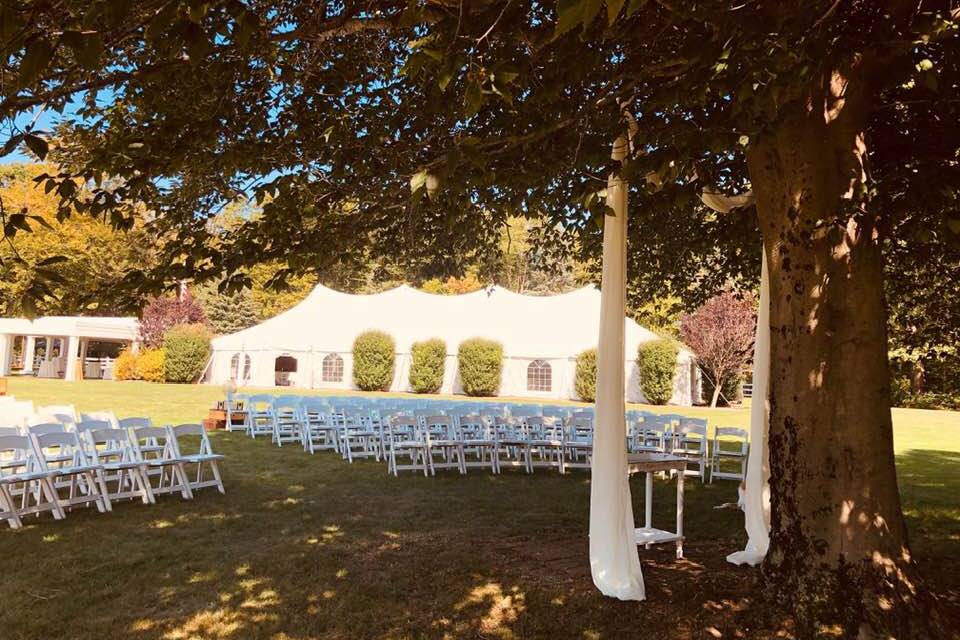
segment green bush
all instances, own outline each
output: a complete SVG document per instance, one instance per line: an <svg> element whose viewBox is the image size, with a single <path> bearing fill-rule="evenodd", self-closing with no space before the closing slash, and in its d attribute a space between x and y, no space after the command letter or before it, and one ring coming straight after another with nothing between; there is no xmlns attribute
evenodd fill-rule
<svg viewBox="0 0 960 640"><path fill-rule="evenodd" d="M165 381L164 354L163 350L159 348L147 348L141 350L137 356L136 365L137 377L148 382L157 382L161 383Z"/></svg>
<svg viewBox="0 0 960 640"><path fill-rule="evenodd" d="M575 376L575 390L578 398L583 401L588 402L594 402L596 398L597 364L597 348L592 348L582 352L577 356Z"/></svg>
<svg viewBox="0 0 960 640"><path fill-rule="evenodd" d="M640 387L647 401L652 404L662 405L667 403L673 394L673 382L677 365L678 345L668 338L641 344L638 349L637 359L640 375Z"/></svg>
<svg viewBox="0 0 960 640"><path fill-rule="evenodd" d="M443 381L446 356L446 343L440 339L431 339L421 342L414 343L411 348L412 359L409 375L409 381L412 389L417 393L436 393L441 387Z"/></svg>
<svg viewBox="0 0 960 640"><path fill-rule="evenodd" d="M353 347L353 376L355 384L363 391L385 391L389 389L393 380L395 360L395 344L393 338L384 332L376 331L367 331L356 337Z"/></svg>
<svg viewBox="0 0 960 640"><path fill-rule="evenodd" d="M164 374L166 382L181 383L191 383L196 382L203 372L207 364L210 354L210 332L202 325L176 325L165 333L163 342L164 364Z"/></svg>
<svg viewBox="0 0 960 640"><path fill-rule="evenodd" d="M721 390L721 394L718 400L717 406L729 406L730 402L742 400L740 385L742 380L740 376L730 376L724 380ZM714 384L705 374L702 378L702 398L707 404L711 401L714 390Z"/></svg>
<svg viewBox="0 0 960 640"><path fill-rule="evenodd" d="M498 392L501 382L503 351L502 345L494 341L478 338L473 338L461 343L458 350L458 366L461 385L466 394L472 396L493 396Z"/></svg>
<svg viewBox="0 0 960 640"><path fill-rule="evenodd" d="M911 387L910 380L905 377L891 377L891 392L890 397L892 406L897 407L905 407L910 400L911 392Z"/></svg>
<svg viewBox="0 0 960 640"><path fill-rule="evenodd" d="M114 362L112 375L114 380L134 380L138 379L137 368L137 354L129 350L125 349L119 353Z"/></svg>

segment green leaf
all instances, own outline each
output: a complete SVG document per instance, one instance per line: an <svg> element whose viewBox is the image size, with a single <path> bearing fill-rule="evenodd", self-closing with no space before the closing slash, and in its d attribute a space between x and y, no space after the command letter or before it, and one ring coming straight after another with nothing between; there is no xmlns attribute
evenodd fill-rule
<svg viewBox="0 0 960 640"><path fill-rule="evenodd" d="M554 39L559 37L580 25L583 17L583 5L589 0L560 0L557 6L557 22L554 33Z"/></svg>
<svg viewBox="0 0 960 640"><path fill-rule="evenodd" d="M49 150L49 145L47 141L41 137L33 134L28 133L24 135L24 144L41 160L45 159Z"/></svg>
<svg viewBox="0 0 960 640"><path fill-rule="evenodd" d="M626 0L607 0L606 5L607 8L608 24L612 26L615 22L621 11L624 5Z"/></svg>
<svg viewBox="0 0 960 640"><path fill-rule="evenodd" d="M477 113L482 105L483 99L483 92L478 82L471 82L467 87L464 98L464 110L466 117L471 117Z"/></svg>
<svg viewBox="0 0 960 640"><path fill-rule="evenodd" d="M53 227L46 221L46 219L41 216L37 215L29 215L28 218L35 221L43 227L49 230L54 231Z"/></svg>
<svg viewBox="0 0 960 640"><path fill-rule="evenodd" d="M54 47L49 41L43 38L38 38L28 44L25 54L21 62L19 80L20 86L28 86L34 83L38 79L49 63L54 53Z"/></svg>
<svg viewBox="0 0 960 640"><path fill-rule="evenodd" d="M644 7L647 3L647 0L630 0L629 4L626 11L626 17L629 18L640 9Z"/></svg>
<svg viewBox="0 0 960 640"><path fill-rule="evenodd" d="M422 170L412 175L410 181L411 194L415 194L426 185L427 177L428 175L427 170Z"/></svg>

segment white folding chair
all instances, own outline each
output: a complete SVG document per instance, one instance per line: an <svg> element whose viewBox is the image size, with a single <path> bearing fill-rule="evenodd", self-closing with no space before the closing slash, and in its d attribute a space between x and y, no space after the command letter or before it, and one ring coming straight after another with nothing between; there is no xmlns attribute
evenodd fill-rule
<svg viewBox="0 0 960 640"><path fill-rule="evenodd" d="M749 439L748 432L742 428L728 427L716 427L712 444L710 478L711 484L715 478L744 480L749 452ZM724 462L738 465L738 471L725 471L723 467ZM727 448L723 448L724 443L728 444Z"/></svg>
<svg viewBox="0 0 960 640"><path fill-rule="evenodd" d="M429 475L431 469L427 454L427 444L422 429L413 417L400 415L392 417L384 428L385 432L384 441L388 463L388 473L392 473L396 477L401 470L423 471L425 477ZM409 457L409 464L401 464L397 458Z"/></svg>
<svg viewBox="0 0 960 640"><path fill-rule="evenodd" d="M10 503L6 506L13 509L13 514L6 517L11 526L17 526L24 516L49 511L57 521L66 517L60 504L53 480L59 475L59 471L42 468L37 457L36 449L28 435L0 435L0 483L4 488L4 498L9 494Z"/></svg>
<svg viewBox="0 0 960 640"><path fill-rule="evenodd" d="M226 431L232 431L244 428L235 425L235 419L236 415L244 415L244 423L246 418L245 411L247 396L244 394L227 393L226 400L224 404L224 408L226 416Z"/></svg>
<svg viewBox="0 0 960 640"><path fill-rule="evenodd" d="M464 468L488 468L495 474L500 472L499 465L499 447L494 429L491 422L476 414L460 415L458 421L458 436L463 444L465 457Z"/></svg>
<svg viewBox="0 0 960 640"><path fill-rule="evenodd" d="M273 442L281 447L286 442L302 442L304 418L303 418L300 398L293 396L281 396L274 399L273 408L274 417L273 424Z"/></svg>
<svg viewBox="0 0 960 640"><path fill-rule="evenodd" d="M81 421L77 426L77 430L85 441L91 461L103 468L103 478L109 500L132 499L138 498L145 504L151 504L155 502L151 487L146 463L136 459L129 430L115 428L105 421Z"/></svg>
<svg viewBox="0 0 960 640"><path fill-rule="evenodd" d="M196 477L188 482L191 491L209 487L216 487L221 494L225 493L219 466L219 461L223 460L224 456L213 452L206 430L199 424L183 424L176 426L170 427L171 435L176 457L184 462L184 465L196 465ZM199 445L195 453L184 454L184 437L199 437ZM204 480L204 465L209 468L213 478L208 480Z"/></svg>
<svg viewBox="0 0 960 640"><path fill-rule="evenodd" d="M261 394L249 397L246 404L247 407L245 428L248 434L251 438L255 438L259 435L268 435L272 438L274 433L275 416L273 408L273 400L272 396Z"/></svg>
<svg viewBox="0 0 960 640"><path fill-rule="evenodd" d="M425 430L427 450L427 456L431 470L434 475L437 468L455 468L462 474L466 473L464 462L464 444L457 437L452 418L444 415L435 416L425 418ZM438 462L436 458L438 454L442 457Z"/></svg>
<svg viewBox="0 0 960 640"><path fill-rule="evenodd" d="M529 440L528 466L531 471L536 467L557 468L561 474L566 473L564 433L563 426L554 419L541 416L529 416L526 420L530 435Z"/></svg>
<svg viewBox="0 0 960 640"><path fill-rule="evenodd" d="M345 408L339 411L342 416L342 424L339 429L338 436L342 446L342 454L347 461L352 463L354 459L371 457L380 460L379 443L379 434L372 428L369 414L361 410L353 410Z"/></svg>
<svg viewBox="0 0 960 640"><path fill-rule="evenodd" d="M671 454L687 458L687 466L686 475L698 476L702 483L706 478L706 471L708 460L708 443L709 445L706 420L686 418L681 421L679 426L674 429L672 441Z"/></svg>
<svg viewBox="0 0 960 640"><path fill-rule="evenodd" d="M103 468L90 461L77 432L69 432L31 433L30 437L34 446L39 470L57 472L55 487L57 491L57 498L61 508L93 503L101 513L112 511L103 475ZM69 494L64 498L58 492L65 488Z"/></svg>
<svg viewBox="0 0 960 640"><path fill-rule="evenodd" d="M130 428L131 439L135 460L144 463L148 470L148 476L158 478L157 485L151 484L150 489L154 495L179 492L184 499L193 499L185 468L186 462L177 455L170 430L163 427L141 426Z"/></svg>
<svg viewBox="0 0 960 640"><path fill-rule="evenodd" d="M331 409L325 402L309 398L305 398L302 405L304 421L302 431L302 441L304 450L312 454L319 450L332 450L339 451L338 430L334 422Z"/></svg>
<svg viewBox="0 0 960 640"><path fill-rule="evenodd" d="M581 418L567 418L564 430L564 444L563 444L565 459L564 468L582 468L589 469L592 464L593 438L593 420Z"/></svg>
<svg viewBox="0 0 960 640"><path fill-rule="evenodd" d="M105 411L100 411L80 414L80 420L77 424L77 426L84 422L106 422L108 428L116 429L120 428L119 422L113 411L103 410Z"/></svg>

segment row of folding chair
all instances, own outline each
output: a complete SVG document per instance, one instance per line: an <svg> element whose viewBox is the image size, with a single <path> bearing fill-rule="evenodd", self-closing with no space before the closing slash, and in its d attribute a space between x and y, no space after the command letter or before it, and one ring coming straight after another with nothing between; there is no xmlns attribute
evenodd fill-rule
<svg viewBox="0 0 960 640"><path fill-rule="evenodd" d="M278 447L298 442L310 454L323 449L337 451L349 462L359 458L387 459L392 472L401 468L389 450L393 441L403 443L403 453L419 471L430 472L431 454L416 453L425 445L424 420L430 417L450 416L455 429L463 416L476 416L495 427L495 436L504 444L497 448L499 463L491 460L490 467L517 466L530 470L541 465L560 469L588 467L592 448L593 408L479 401L463 402L427 399L366 398L357 396L308 396L259 394L227 397L228 412L243 411L245 416L244 429L252 438L269 436ZM688 460L688 474L712 481L716 478L743 479L749 445L746 431L722 426L709 438L706 421L677 414L658 414L632 410L625 413L629 427L626 444L629 452L653 451L683 456ZM411 418L421 429L405 436L392 437L383 431L393 417ZM459 470L465 466L456 461L463 457L458 448L436 446L433 451L444 450L443 457ZM462 434L433 438L440 441L466 438ZM566 426L574 422L580 430L572 436ZM476 444L469 450L476 452L482 448Z"/></svg>
<svg viewBox="0 0 960 640"><path fill-rule="evenodd" d="M37 423L31 419L24 427L0 427L0 519L6 519L11 527L18 528L26 515L50 512L56 520L64 518L68 510L76 506L94 504L100 512L112 511L112 500L138 499L147 504L154 503L158 494L179 493L185 499L192 499L194 490L215 486L223 494L224 489L218 463L224 457L214 453L205 430L199 424L154 427L148 418L129 418L118 420L109 411L98 414L87 414L69 425L62 422ZM186 451L184 438L197 437L200 445L193 451Z"/></svg>

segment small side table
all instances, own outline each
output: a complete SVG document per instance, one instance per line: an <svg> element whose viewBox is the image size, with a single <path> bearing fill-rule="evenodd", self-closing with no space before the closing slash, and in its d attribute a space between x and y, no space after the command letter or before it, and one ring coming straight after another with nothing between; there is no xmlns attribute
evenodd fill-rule
<svg viewBox="0 0 960 640"><path fill-rule="evenodd" d="M681 457L660 453L639 453L628 455L628 474L645 473L645 527L635 529L635 543L649 548L651 544L676 542L676 558L683 558L683 522L684 478L688 460ZM659 472L670 472L676 471L677 486L676 503L676 528L674 532L653 528L652 522L653 474Z"/></svg>

